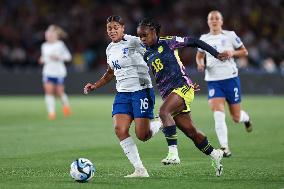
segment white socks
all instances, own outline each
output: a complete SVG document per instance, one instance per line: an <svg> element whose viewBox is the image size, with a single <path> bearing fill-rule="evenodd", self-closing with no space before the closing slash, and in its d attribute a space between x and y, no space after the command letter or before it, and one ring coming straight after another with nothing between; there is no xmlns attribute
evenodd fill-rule
<svg viewBox="0 0 284 189"><path fill-rule="evenodd" d="M215 128L216 133L221 147L226 148L228 148L228 135L227 126L225 120L225 113L221 111L214 111Z"/></svg>
<svg viewBox="0 0 284 189"><path fill-rule="evenodd" d="M169 146L168 147L169 151L167 152L170 154L174 154L178 156L178 150L177 145L171 145Z"/></svg>
<svg viewBox="0 0 284 189"><path fill-rule="evenodd" d="M220 154L219 153L216 149L212 149L214 150L210 153L210 156L214 159L215 159L219 158Z"/></svg>
<svg viewBox="0 0 284 189"><path fill-rule="evenodd" d="M131 136L121 141L120 144L125 154L128 158L130 162L134 167L136 169L138 168L143 169L144 167L140 158L136 144L135 145L134 141Z"/></svg>
<svg viewBox="0 0 284 189"><path fill-rule="evenodd" d="M55 113L55 97L52 95L45 95L45 100L47 108L47 110L49 114L51 113Z"/></svg>
<svg viewBox="0 0 284 189"><path fill-rule="evenodd" d="M245 111L241 110L240 114L240 118L239 122L243 123L244 122L248 122L249 121L249 117L247 113Z"/></svg>
<svg viewBox="0 0 284 189"><path fill-rule="evenodd" d="M69 106L69 101L67 96L66 93L63 93L62 97L61 95L61 100L64 106L65 105Z"/></svg>
<svg viewBox="0 0 284 189"><path fill-rule="evenodd" d="M157 132L158 134L158 132L160 129L162 125L162 123L161 122L157 120L158 121L151 121L150 124L150 129L152 136L150 137L153 137Z"/></svg>

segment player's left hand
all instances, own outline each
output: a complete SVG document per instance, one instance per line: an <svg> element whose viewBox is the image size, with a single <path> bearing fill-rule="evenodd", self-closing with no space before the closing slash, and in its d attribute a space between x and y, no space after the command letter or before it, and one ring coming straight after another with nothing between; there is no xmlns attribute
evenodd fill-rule
<svg viewBox="0 0 284 189"><path fill-rule="evenodd" d="M94 90L95 89L95 85L91 83L87 83L84 88L84 94L89 94L89 92Z"/></svg>
<svg viewBox="0 0 284 189"><path fill-rule="evenodd" d="M189 85L193 88L194 91L200 91L199 85L195 83Z"/></svg>

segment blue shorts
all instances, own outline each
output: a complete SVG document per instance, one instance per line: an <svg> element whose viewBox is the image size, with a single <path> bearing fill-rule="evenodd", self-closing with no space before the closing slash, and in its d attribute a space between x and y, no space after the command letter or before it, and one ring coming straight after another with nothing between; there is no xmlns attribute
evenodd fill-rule
<svg viewBox="0 0 284 189"><path fill-rule="evenodd" d="M127 114L134 118L147 118L152 119L154 118L153 109L154 111L155 99L154 91L152 88L148 88L139 91L131 92L119 92L116 94L113 106L112 117L116 114Z"/></svg>
<svg viewBox="0 0 284 189"><path fill-rule="evenodd" d="M223 80L215 81L209 81L208 84L208 99L216 98L221 97L225 98L226 100L229 104L233 104L240 103L241 101L241 92L240 81L239 77L236 77L232 78Z"/></svg>
<svg viewBox="0 0 284 189"><path fill-rule="evenodd" d="M43 80L42 78L43 83L51 82L52 83L56 85L63 85L64 83L64 77L53 77L43 76Z"/></svg>

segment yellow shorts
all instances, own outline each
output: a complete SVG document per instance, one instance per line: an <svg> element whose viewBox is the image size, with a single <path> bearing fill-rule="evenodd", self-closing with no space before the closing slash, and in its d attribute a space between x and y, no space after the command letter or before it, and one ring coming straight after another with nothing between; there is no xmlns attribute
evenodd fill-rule
<svg viewBox="0 0 284 189"><path fill-rule="evenodd" d="M185 105L186 106L185 109L180 112L174 114L173 116L175 116L181 113L187 113L191 111L190 106L193 101L194 97L194 90L193 88L188 86L189 85L185 85L179 88L173 89L175 90L171 91L177 94L182 98L183 98Z"/></svg>

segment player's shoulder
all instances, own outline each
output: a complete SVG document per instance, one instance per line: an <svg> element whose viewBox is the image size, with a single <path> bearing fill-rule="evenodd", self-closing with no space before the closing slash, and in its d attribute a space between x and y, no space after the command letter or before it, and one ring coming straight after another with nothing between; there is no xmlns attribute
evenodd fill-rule
<svg viewBox="0 0 284 189"><path fill-rule="evenodd" d="M229 30L222 30L222 32L224 35L231 36L235 36L236 35L235 31Z"/></svg>
<svg viewBox="0 0 284 189"><path fill-rule="evenodd" d="M49 43L45 42L41 44L41 48L45 48L48 44Z"/></svg>
<svg viewBox="0 0 284 189"><path fill-rule="evenodd" d="M57 40L54 44L58 46L65 46L65 43L61 40Z"/></svg>
<svg viewBox="0 0 284 189"><path fill-rule="evenodd" d="M176 37L177 36L160 36L159 39L159 44L162 45L169 45L175 41Z"/></svg>
<svg viewBox="0 0 284 189"><path fill-rule="evenodd" d="M159 41L167 41L172 40L176 37L174 36L160 36L159 39Z"/></svg>
<svg viewBox="0 0 284 189"><path fill-rule="evenodd" d="M123 36L124 40L128 41L133 40L139 40L139 37L130 35L128 34L126 34Z"/></svg>
<svg viewBox="0 0 284 189"><path fill-rule="evenodd" d="M125 34L123 38L128 45L130 46L135 45L133 46L137 46L137 44L142 44L139 37L126 34Z"/></svg>
<svg viewBox="0 0 284 189"><path fill-rule="evenodd" d="M113 45L113 42L109 43L106 49L106 53L107 55Z"/></svg>
<svg viewBox="0 0 284 189"><path fill-rule="evenodd" d="M204 33L206 34L202 34L200 37L200 40L203 40L208 38L212 35L209 33Z"/></svg>

